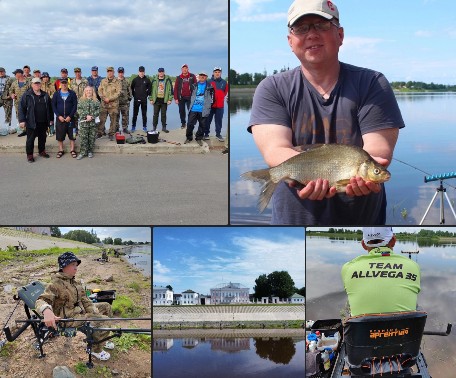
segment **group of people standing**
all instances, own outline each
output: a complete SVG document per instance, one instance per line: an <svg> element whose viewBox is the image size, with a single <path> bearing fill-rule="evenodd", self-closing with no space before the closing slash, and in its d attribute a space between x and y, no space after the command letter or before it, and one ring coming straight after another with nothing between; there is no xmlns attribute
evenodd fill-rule
<svg viewBox="0 0 456 378"><path fill-rule="evenodd" d="M110 124L108 135L110 140L114 140L114 136L121 124L123 133L128 133L130 101L133 100L133 113L131 131L135 131L140 107L142 112L143 131L147 132L147 102L154 106L152 129L156 131L160 115L163 132L167 133L167 107L174 101L178 104L182 129L187 128L185 144L193 140L193 129L198 121L199 126L195 136L196 141L201 145L201 139L209 139L210 125L215 115L216 139L224 141L221 133L225 96L228 102L228 84L221 77L221 67L215 67L212 79L208 80L206 72L200 72L197 76L189 72L188 65L184 64L181 68L182 72L176 79L174 86L171 77L166 75L163 67L159 68L157 74L150 79L146 76L144 66L139 66L138 75L130 82L125 78L123 66L118 68L116 78L114 67L107 67L106 78L99 76L97 66L92 67L90 77L84 78L79 67L74 68L75 77L70 79L66 68L61 68L61 77L51 84L49 73L35 70L31 76L29 66L13 71L14 77L6 76L4 68L0 67L0 105L5 109L5 127L14 132L15 128L11 127L12 107L14 101L18 126L18 136L27 136L26 149L28 162L34 162L33 151L35 140L38 136L38 151L40 156L49 158L45 149L46 137L55 135L60 147L56 158L61 158L64 154L63 143L67 135L70 142L70 154L79 160L86 156L93 157L95 139L106 136L105 124L109 114ZM81 147L79 155L75 151L75 135L79 135Z"/></svg>

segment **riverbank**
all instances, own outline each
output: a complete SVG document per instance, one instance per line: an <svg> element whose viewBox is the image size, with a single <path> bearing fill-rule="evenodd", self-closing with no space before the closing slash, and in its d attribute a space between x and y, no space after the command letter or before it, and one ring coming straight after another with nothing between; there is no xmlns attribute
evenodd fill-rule
<svg viewBox="0 0 456 378"><path fill-rule="evenodd" d="M95 368L91 369L86 368L87 355L85 351L84 334L78 332L76 337L58 337L46 343L43 348L47 356L42 359L36 358L38 353L34 346L34 337L32 329L28 329L13 342L9 342L0 349L0 378L15 377L51 377L54 366L67 365L73 374L78 373L85 377L110 377L115 376L125 378L146 378L151 376L150 336L125 334L120 338L113 339L116 346L109 361L103 362L94 359ZM113 310L116 309L114 316L127 317L151 317L150 278L144 276L142 272L121 259L111 257L107 263L96 261L101 255L101 249L89 250L68 248L74 252L81 261L76 278L82 280L88 289L116 290L117 300L113 302ZM0 264L0 318L3 326L11 315L8 326L14 326L14 321L26 318L22 304L12 313L17 303L13 298L19 288L33 281L49 282L53 273L57 271L57 254L52 253L52 248L44 250L44 255L36 251L28 251ZM121 323L113 323L108 326L130 328L150 328L149 321L126 321ZM31 244L31 240L23 238L22 242ZM0 332L0 340L5 339L4 335Z"/></svg>

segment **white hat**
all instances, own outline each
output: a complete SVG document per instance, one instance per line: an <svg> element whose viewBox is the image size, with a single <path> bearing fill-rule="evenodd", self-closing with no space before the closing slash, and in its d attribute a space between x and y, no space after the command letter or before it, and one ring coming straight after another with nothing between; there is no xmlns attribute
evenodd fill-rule
<svg viewBox="0 0 456 378"><path fill-rule="evenodd" d="M328 0L295 0L290 7L288 11L288 27L292 26L296 20L305 15L311 14L318 15L327 19L337 18L339 21L339 13L337 8L335 4Z"/></svg>
<svg viewBox="0 0 456 378"><path fill-rule="evenodd" d="M393 231L391 227L363 227L363 240L367 247L375 247L386 246L390 241L394 235ZM376 239L377 243L371 243Z"/></svg>

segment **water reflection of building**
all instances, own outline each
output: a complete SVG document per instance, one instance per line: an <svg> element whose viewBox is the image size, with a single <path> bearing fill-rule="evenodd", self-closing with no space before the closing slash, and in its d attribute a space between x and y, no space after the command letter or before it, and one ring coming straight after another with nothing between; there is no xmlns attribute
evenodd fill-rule
<svg viewBox="0 0 456 378"><path fill-rule="evenodd" d="M165 351L170 349L173 345L173 339L153 339L153 350L156 351L161 351L159 350Z"/></svg>
<svg viewBox="0 0 456 378"><path fill-rule="evenodd" d="M182 341L182 347L189 349L191 349L197 346L199 343L198 339L194 338L183 338Z"/></svg>
<svg viewBox="0 0 456 378"><path fill-rule="evenodd" d="M210 289L211 293L211 304L226 304L245 303L249 303L249 288L245 287L242 287L240 283L231 283L226 284L222 284L218 285L220 287L212 288Z"/></svg>
<svg viewBox="0 0 456 378"><path fill-rule="evenodd" d="M250 338L219 338L215 339L209 339L211 346L211 350L219 350L227 352L235 352L243 350L250 350Z"/></svg>

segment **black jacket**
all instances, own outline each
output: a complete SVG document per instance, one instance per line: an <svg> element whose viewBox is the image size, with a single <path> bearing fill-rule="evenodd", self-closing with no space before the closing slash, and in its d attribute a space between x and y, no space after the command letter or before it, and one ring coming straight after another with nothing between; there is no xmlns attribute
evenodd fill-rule
<svg viewBox="0 0 456 378"><path fill-rule="evenodd" d="M135 100L147 101L147 97L151 94L151 82L147 76L144 76L142 79L139 75L132 80L131 85L132 95Z"/></svg>
<svg viewBox="0 0 456 378"><path fill-rule="evenodd" d="M33 89L28 89L24 94L21 99L18 110L19 118L19 122L25 122L27 128L34 129L36 128L35 115L35 111L34 109L35 105L35 101L33 93ZM50 96L45 92L41 90L40 97L44 97L46 105L47 113L47 123L53 122L54 116Z"/></svg>

